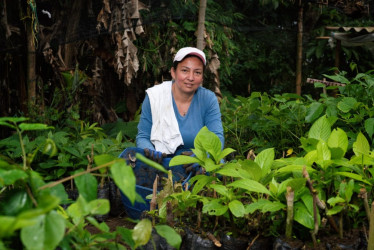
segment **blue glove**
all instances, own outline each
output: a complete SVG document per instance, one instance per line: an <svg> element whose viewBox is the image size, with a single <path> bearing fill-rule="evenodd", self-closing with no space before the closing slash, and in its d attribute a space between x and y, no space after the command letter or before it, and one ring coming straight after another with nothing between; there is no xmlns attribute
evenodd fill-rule
<svg viewBox="0 0 374 250"><path fill-rule="evenodd" d="M162 159L167 156L166 155L166 154L159 151L153 150L154 149L145 148L144 151L144 155L148 158L160 164L162 163Z"/></svg>
<svg viewBox="0 0 374 250"><path fill-rule="evenodd" d="M192 164L187 164L183 165L183 167L185 170L186 174L192 173L192 175L205 174L206 170L197 163L190 163ZM190 157L195 157L195 153L194 155L193 152L189 151L186 151L181 153L183 155L192 156Z"/></svg>

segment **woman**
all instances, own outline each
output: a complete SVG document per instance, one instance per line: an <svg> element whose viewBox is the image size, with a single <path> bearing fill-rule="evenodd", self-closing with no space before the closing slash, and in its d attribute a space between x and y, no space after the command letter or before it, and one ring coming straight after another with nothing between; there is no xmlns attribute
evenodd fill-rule
<svg viewBox="0 0 374 250"><path fill-rule="evenodd" d="M205 54L201 50L191 47L186 47L179 50L174 58L173 66L171 70L172 81L167 81L146 90L146 96L143 102L141 115L138 127L138 133L136 139L137 148L129 148L123 151L120 157L125 158L128 163L133 165L136 178L137 192L142 194L143 197L152 192L152 187L156 176L163 174L145 164L140 161L136 161L135 153L140 153L153 160L161 164L167 169L172 171L174 181L188 181L188 177L202 171L198 165L169 167L169 162L172 157L176 155L183 154L192 155L191 149L194 148L194 140L198 132L205 126L217 135L221 141L223 149L224 141L223 129L220 110L217 98L213 92L201 86L206 62ZM126 197L122 194L122 198L125 205L127 214L133 218L139 218L142 211L149 209L149 203L143 204L137 203L134 205L130 204Z"/></svg>
<svg viewBox="0 0 374 250"><path fill-rule="evenodd" d="M206 62L205 54L201 50L191 47L186 47L179 50L174 58L173 66L171 70L172 81L162 83L147 90L147 94L144 100L136 140L137 147L150 150L150 158L158 160L162 157L162 153L172 156L180 153L184 151L190 151L194 146L194 139L201 128L205 126L219 137L223 148L224 142L224 137L220 110L217 98L213 92L201 86Z"/></svg>

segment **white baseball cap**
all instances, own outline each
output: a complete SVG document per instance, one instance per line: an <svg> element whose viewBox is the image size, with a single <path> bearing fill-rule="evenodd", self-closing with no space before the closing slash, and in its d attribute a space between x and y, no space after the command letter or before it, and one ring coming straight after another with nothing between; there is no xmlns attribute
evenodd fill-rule
<svg viewBox="0 0 374 250"><path fill-rule="evenodd" d="M173 62L177 61L181 61L188 55L194 55L198 57L202 60L203 64L206 65L206 60L205 53L202 51L196 48L192 47L185 47L181 49L180 49L175 56Z"/></svg>

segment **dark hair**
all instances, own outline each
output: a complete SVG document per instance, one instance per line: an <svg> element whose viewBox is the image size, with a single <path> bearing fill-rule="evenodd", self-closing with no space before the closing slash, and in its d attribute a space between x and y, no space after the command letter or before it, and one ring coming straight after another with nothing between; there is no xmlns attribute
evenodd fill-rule
<svg viewBox="0 0 374 250"><path fill-rule="evenodd" d="M201 60L201 58L195 55L191 54L187 55L182 59L182 61L175 61L173 62L173 66L174 70L176 70L179 63L185 60L185 59L190 57L194 57L198 58L202 63L203 65L203 71L205 71L205 67L207 67L203 64L205 63Z"/></svg>

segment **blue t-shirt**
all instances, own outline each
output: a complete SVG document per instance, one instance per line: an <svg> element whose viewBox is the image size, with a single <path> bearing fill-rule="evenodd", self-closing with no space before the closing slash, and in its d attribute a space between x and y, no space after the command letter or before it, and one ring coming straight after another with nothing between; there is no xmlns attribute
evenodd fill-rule
<svg viewBox="0 0 374 250"><path fill-rule="evenodd" d="M173 105L174 111L179 127L180 132L182 136L184 144L179 147L178 150L191 150L194 146L194 139L202 127L207 126L207 128L218 136L222 144L222 149L224 146L224 137L220 109L217 98L213 92L205 88L200 86L195 93L192 100L186 116L181 116L178 111L175 101L173 96ZM154 145L151 143L150 138L152 126L152 117L150 103L148 95L146 95L142 105L142 110L140 120L138 126L138 133L136 139L136 143L137 147L154 149Z"/></svg>

